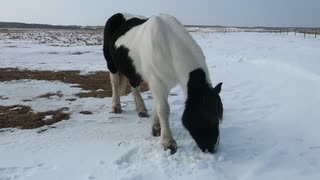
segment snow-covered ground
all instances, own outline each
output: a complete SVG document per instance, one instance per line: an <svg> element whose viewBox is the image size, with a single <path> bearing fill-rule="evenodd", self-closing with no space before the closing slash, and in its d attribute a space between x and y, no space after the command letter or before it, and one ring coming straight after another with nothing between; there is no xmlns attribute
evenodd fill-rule
<svg viewBox="0 0 320 180"><path fill-rule="evenodd" d="M173 156L163 150L159 139L151 136L151 118L138 118L135 111L132 95L121 98L124 112L119 115L111 113L111 98L80 98L72 102L66 100L82 90L71 85L58 82L27 80L0 82L0 96L7 98L0 99L0 105L10 105L19 104L31 106L34 111L54 110L63 107L70 107L67 112L71 113L71 119L57 123L54 128L38 134L38 129L6 131L0 132L0 180L13 179L47 180L54 179L136 179L215 179L240 180L301 179L316 180L320 179L320 57L320 39L310 38L305 39L301 36L260 33L191 33L204 51L213 83L224 82L221 94L225 109L224 120L221 126L221 146L216 154L203 154L180 122L184 106L184 97L179 87L172 90L169 100L171 107L170 124L179 149ZM11 67L44 70L80 70L84 73L107 69L101 50L101 46L79 46L62 47L45 44L40 45L30 40L1 39L0 44L0 68ZM65 96L23 102L22 99L31 99L37 95L59 91ZM147 91L143 96L151 115L154 102ZM92 111L94 115L83 115L78 113L84 110ZM87 52L80 55L73 52Z"/></svg>

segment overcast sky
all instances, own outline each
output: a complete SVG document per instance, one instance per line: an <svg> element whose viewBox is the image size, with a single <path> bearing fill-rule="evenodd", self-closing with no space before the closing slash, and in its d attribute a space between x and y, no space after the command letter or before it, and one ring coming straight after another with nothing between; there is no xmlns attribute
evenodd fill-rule
<svg viewBox="0 0 320 180"><path fill-rule="evenodd" d="M289 26L320 27L320 0L0 0L0 21L55 24L72 25L103 25L109 16L117 12L126 12L148 16L159 14L161 12L169 13L177 17L184 24L218 25L241 26Z"/></svg>

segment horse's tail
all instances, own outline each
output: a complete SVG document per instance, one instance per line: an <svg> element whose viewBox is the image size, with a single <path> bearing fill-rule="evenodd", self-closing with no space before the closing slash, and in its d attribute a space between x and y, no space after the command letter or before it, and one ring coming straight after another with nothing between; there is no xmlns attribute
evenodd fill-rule
<svg viewBox="0 0 320 180"><path fill-rule="evenodd" d="M126 76L125 77L122 73L118 72L119 76L119 93L122 97L122 95L126 95L127 94L127 90L129 81Z"/></svg>

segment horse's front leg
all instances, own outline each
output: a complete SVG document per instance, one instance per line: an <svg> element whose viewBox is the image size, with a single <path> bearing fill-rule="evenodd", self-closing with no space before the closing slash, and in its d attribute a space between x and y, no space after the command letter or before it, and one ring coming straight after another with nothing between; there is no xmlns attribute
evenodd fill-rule
<svg viewBox="0 0 320 180"><path fill-rule="evenodd" d="M150 84L150 88L154 96L155 101L156 105L156 115L158 116L160 124L161 139L164 150L166 150L170 149L171 153L172 154L176 152L177 150L177 146L176 142L173 137L170 128L169 121L170 107L167 100L169 94L169 90L167 90L165 85L161 84L160 81L154 81L156 82ZM157 120L158 119L154 119L154 123L156 124ZM156 127L154 126L154 124L152 128Z"/></svg>
<svg viewBox="0 0 320 180"><path fill-rule="evenodd" d="M120 99L120 93L119 95L120 91L119 88L120 78L119 73L113 74L110 71L109 75L110 73L110 79L112 87L112 111L113 113L117 113L118 114L122 112L121 108Z"/></svg>
<svg viewBox="0 0 320 180"><path fill-rule="evenodd" d="M167 101L167 99L160 100L157 105L157 113L159 118L161 130L161 134L162 144L165 150L169 149L171 150L171 154L175 153L177 149L177 145L172 135L169 123L169 121L170 107Z"/></svg>
<svg viewBox="0 0 320 180"><path fill-rule="evenodd" d="M133 94L136 107L136 111L137 111L139 117L149 117L147 110L145 106L145 104L140 92L140 86L139 86L135 88L133 87L131 87L131 89Z"/></svg>

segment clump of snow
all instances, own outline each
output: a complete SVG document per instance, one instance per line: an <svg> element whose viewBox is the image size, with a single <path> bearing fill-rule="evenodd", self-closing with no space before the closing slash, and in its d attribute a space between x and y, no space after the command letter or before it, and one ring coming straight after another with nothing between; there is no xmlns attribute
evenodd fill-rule
<svg viewBox="0 0 320 180"><path fill-rule="evenodd" d="M53 115L48 115L46 116L41 120L46 121L52 119Z"/></svg>
<svg viewBox="0 0 320 180"><path fill-rule="evenodd" d="M21 107L17 107L9 109L11 111L13 111L18 110L23 108Z"/></svg>

